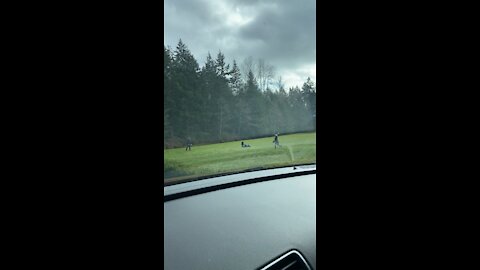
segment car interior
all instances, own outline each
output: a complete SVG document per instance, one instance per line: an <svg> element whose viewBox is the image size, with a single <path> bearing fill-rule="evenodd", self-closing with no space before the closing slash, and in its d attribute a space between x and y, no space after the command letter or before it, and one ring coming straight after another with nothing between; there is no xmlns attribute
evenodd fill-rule
<svg viewBox="0 0 480 270"><path fill-rule="evenodd" d="M316 165L306 165L264 170L228 175L183 183L164 186L164 269L289 269L316 269Z"/></svg>

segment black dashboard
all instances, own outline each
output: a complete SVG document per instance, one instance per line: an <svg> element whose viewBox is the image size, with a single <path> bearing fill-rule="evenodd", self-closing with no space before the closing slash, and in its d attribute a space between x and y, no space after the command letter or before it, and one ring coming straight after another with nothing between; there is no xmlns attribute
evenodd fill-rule
<svg viewBox="0 0 480 270"><path fill-rule="evenodd" d="M164 187L164 269L193 269L218 270L231 269L316 269L316 172L314 167L290 167L214 178ZM295 257L300 259L279 263L285 258ZM297 268L301 260L305 263L304 268ZM252 182L243 182L247 179L258 179ZM297 267L289 268L294 263Z"/></svg>

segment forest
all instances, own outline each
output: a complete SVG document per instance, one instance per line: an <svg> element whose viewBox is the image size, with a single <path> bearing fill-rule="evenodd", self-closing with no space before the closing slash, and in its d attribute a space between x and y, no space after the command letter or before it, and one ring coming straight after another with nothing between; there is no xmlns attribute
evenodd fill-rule
<svg viewBox="0 0 480 270"><path fill-rule="evenodd" d="M308 77L301 87L297 86L286 89L281 77L275 75L275 68L262 59L254 59L248 56L239 64L235 60L230 64L225 62L225 55L220 51L213 58L209 53L204 65L200 67L197 61L186 45L180 40L175 49L164 46L164 149L182 147L188 139L194 144L202 144L224 142L271 136L275 133L284 134L312 131L316 131L316 84Z"/></svg>

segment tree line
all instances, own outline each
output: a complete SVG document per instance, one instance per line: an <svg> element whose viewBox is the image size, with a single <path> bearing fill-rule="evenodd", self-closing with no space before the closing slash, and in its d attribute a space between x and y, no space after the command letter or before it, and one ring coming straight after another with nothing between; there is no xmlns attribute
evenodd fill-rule
<svg viewBox="0 0 480 270"><path fill-rule="evenodd" d="M183 146L188 138L195 144L204 143L213 143L267 136L277 132L281 134L316 130L316 85L309 77L301 88L295 86L286 91L281 76L274 81L275 75L274 67L260 59L256 61L251 57L246 58L240 66L234 60L231 66L225 62L225 56L220 50L214 59L209 52L204 66L200 67L197 61L185 44L180 39L174 51L164 46L164 147L169 148Z"/></svg>

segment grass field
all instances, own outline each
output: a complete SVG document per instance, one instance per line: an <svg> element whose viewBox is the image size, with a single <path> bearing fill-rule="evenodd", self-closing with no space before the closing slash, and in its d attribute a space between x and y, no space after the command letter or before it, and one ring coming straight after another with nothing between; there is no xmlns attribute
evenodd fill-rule
<svg viewBox="0 0 480 270"><path fill-rule="evenodd" d="M273 136L269 137L250 140L243 140L252 147L248 148L241 148L241 141L195 146L194 144L191 151L185 151L185 148L181 148L164 150L164 175L165 179L183 178L188 175L197 177L212 174L239 171L252 168L263 167L274 167L294 164L311 163L316 163L316 133L300 133L282 136L279 136L279 141L282 147L274 150L273 140Z"/></svg>

